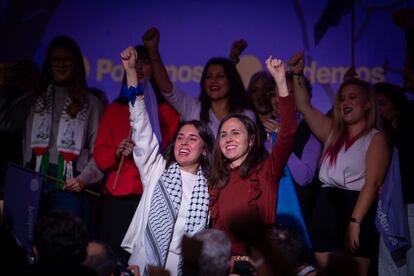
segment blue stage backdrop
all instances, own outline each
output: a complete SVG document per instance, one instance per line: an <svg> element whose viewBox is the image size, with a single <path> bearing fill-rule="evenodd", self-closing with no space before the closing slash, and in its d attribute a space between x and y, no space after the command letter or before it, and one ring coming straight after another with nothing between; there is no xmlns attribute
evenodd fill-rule
<svg viewBox="0 0 414 276"><path fill-rule="evenodd" d="M170 75L175 84L194 96L199 94L199 81L203 66L211 56L227 56L233 40L245 38L249 45L243 54L238 66L245 84L253 73L264 68L263 62L269 54L287 60L292 53L305 49L307 66L306 73L313 85L313 103L325 112L329 109L335 92L347 67L351 65L351 12L345 13L339 21L338 26L329 28L316 46L314 28L327 4L333 0L250 1L243 0L235 1L218 0L166 1L154 0L150 1L62 0L34 1L25 0L13 1L7 0L0 4L1 18L1 61L25 57L30 57L40 64L43 59L47 45L55 35L66 34L78 40L84 54L88 72L88 85L104 90L111 101L118 95L123 74L118 55L126 46L141 43L141 36L149 27L156 26L161 32L160 50ZM408 1L396 0L359 0L355 7L355 65L360 77L371 82L387 81L402 84L401 72L405 54L405 43L404 32L393 23L391 18L393 13L406 7ZM343 2L346 9L349 0L336 0L334 7Z"/></svg>

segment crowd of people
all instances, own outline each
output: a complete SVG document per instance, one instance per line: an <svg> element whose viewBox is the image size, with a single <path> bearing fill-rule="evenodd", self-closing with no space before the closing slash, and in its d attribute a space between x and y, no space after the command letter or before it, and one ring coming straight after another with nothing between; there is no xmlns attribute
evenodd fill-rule
<svg viewBox="0 0 414 276"><path fill-rule="evenodd" d="M407 98L402 87L388 83L371 84L361 79L350 68L339 88L330 112L326 115L314 107L311 101L311 85L304 75L304 52L294 53L287 63L271 56L265 61L266 69L253 75L246 90L236 67L239 55L248 44L242 40L234 43L229 57L214 57L208 60L201 75L199 98L190 97L170 80L159 50L160 32L152 27L142 37L143 45L129 46L119 54L125 73L118 97L108 105L102 92L88 88L81 50L72 37L58 36L49 45L41 70L32 62L24 60L16 64L14 75L2 89L0 122L3 139L13 141L2 163L13 161L44 175L38 220L33 233L33 249L26 253L4 220L1 231L3 253L10 253L2 266L27 275L339 275L413 275L413 215L414 211L413 168L410 159L413 155L412 103ZM377 206L393 199L399 190L400 197L399 221L388 220L403 227L406 235L396 237L407 244L396 249L388 246L391 234L379 228ZM382 189L390 163L399 160L398 175L401 187ZM84 191L92 188L100 192L99 208L92 208ZM26 73L16 66L26 66ZM399 155L392 154L394 146Z"/></svg>

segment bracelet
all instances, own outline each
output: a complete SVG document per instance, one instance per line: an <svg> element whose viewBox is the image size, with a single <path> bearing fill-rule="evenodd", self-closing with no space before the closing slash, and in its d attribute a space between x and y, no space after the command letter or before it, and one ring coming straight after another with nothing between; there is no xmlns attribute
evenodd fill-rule
<svg viewBox="0 0 414 276"><path fill-rule="evenodd" d="M351 217L349 221L352 223L361 224L362 221L357 219L353 217Z"/></svg>
<svg viewBox="0 0 414 276"><path fill-rule="evenodd" d="M134 106L135 101L136 97L142 95L143 93L143 85L139 80L138 83L137 87L131 87L133 86L127 87L129 86L125 85L122 87L121 93L124 98L128 99L129 102Z"/></svg>

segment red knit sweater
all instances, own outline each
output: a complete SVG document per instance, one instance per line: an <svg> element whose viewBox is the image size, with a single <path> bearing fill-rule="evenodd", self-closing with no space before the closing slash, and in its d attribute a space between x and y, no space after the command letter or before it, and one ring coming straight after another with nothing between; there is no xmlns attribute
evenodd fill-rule
<svg viewBox="0 0 414 276"><path fill-rule="evenodd" d="M238 218L244 214L256 212L266 224L271 224L275 222L275 208L277 200L278 183L283 173L283 169L287 162L294 145L296 129L295 114L295 110L292 96L281 97L279 105L281 113L281 128L271 154L254 168L246 179L242 179L237 170L230 170L229 181L225 187L220 189L216 188L210 190L210 204L213 228L221 229L229 236L232 242L232 251L233 255L244 255L244 244L240 241L236 240L230 231L230 224L235 217Z"/></svg>
<svg viewBox="0 0 414 276"><path fill-rule="evenodd" d="M139 173L132 156L124 159L119 176L116 189L112 189L119 163L116 159L116 150L121 141L127 138L130 128L129 116L130 116L128 105L124 105L114 102L108 106L101 120L99 129L94 148L94 157L97 164L101 170L109 173L107 181L105 185L106 190L115 195L142 194L143 190ZM179 114L167 103L163 103L158 107L160 124L162 136L162 147L163 151L173 140L173 136L179 123Z"/></svg>

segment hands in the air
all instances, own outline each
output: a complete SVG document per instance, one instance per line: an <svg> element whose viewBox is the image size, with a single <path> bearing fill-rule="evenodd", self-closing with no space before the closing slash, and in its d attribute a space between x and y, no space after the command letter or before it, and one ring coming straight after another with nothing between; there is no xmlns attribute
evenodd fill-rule
<svg viewBox="0 0 414 276"><path fill-rule="evenodd" d="M134 47L130 46L129 47L122 51L121 54L120 54L123 67L126 71L135 70L135 67L138 56L137 57L137 52Z"/></svg>

